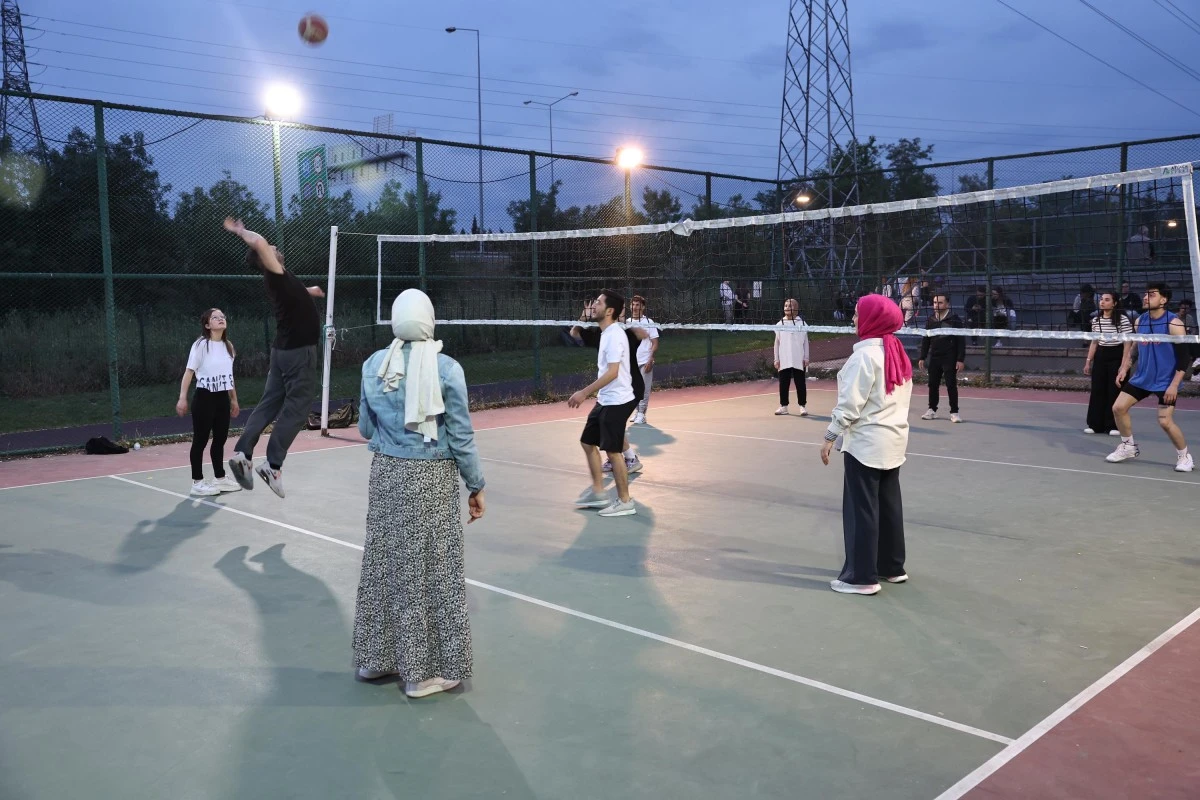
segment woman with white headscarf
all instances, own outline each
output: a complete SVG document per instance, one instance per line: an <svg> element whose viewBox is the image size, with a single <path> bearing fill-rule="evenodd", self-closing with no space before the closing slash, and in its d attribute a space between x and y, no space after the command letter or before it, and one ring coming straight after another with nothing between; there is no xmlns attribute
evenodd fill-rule
<svg viewBox="0 0 1200 800"><path fill-rule="evenodd" d="M411 288L395 298L391 319L395 338L389 347L373 354L363 365L359 429L374 454L370 475L366 535L353 634L354 659L358 678L366 681L401 674L408 697L422 697L453 688L472 674L472 648L466 600L463 529L460 513L459 477L467 484L470 523L484 515L484 482L469 414L465 376L459 363L440 352L443 343L434 339L434 310L428 295Z"/></svg>

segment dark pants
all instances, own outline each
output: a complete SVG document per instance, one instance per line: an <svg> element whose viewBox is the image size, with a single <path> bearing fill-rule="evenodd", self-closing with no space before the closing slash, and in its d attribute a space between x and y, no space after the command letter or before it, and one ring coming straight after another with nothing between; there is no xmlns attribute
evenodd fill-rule
<svg viewBox="0 0 1200 800"><path fill-rule="evenodd" d="M783 368L778 371L780 403L781 406L789 406L789 393L790 383L794 382L796 389L797 399L799 406L806 406L807 401L806 375L805 370L797 368Z"/></svg>
<svg viewBox="0 0 1200 800"><path fill-rule="evenodd" d="M269 371L263 395L250 417L234 449L252 459L254 449L267 424L275 423L267 447L267 460L274 470L282 466L289 447L299 432L306 426L316 386L317 353L316 345L286 350L271 349Z"/></svg>
<svg viewBox="0 0 1200 800"><path fill-rule="evenodd" d="M231 410L229 391L214 392L198 387L195 391L192 401L193 442L190 451L190 459L193 481L203 480L203 459L205 447L211 435L210 456L214 471L214 476L219 479L225 477L223 452L229 429Z"/></svg>
<svg viewBox="0 0 1200 800"><path fill-rule="evenodd" d="M951 413L959 413L956 361L952 360L946 360L935 357L928 360L929 408L937 411L939 403L939 386L944 380Z"/></svg>
<svg viewBox="0 0 1200 800"><path fill-rule="evenodd" d="M1121 364L1123 347L1119 346L1097 346L1095 360L1092 367L1091 389L1087 415L1087 426L1098 433L1107 433L1117 429L1112 408L1121 389L1115 382Z"/></svg>
<svg viewBox="0 0 1200 800"><path fill-rule="evenodd" d="M839 580L849 584L868 585L878 583L877 577L893 577L904 574L905 551L901 492L899 478L900 469L881 470L865 466L847 452L844 456L843 522L846 558Z"/></svg>

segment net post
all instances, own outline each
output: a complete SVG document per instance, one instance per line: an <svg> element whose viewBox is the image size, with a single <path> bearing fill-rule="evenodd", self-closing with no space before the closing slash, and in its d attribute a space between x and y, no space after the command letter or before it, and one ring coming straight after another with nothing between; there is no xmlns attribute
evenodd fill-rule
<svg viewBox="0 0 1200 800"><path fill-rule="evenodd" d="M992 288L992 272L994 252L994 207L995 199L990 199L986 208L985 256L985 324L989 327L993 327ZM984 336L984 379L985 385L992 385L992 360L993 340L991 336ZM994 159L988 159L986 172L987 186L989 190L994 189Z"/></svg>
<svg viewBox="0 0 1200 800"><path fill-rule="evenodd" d="M706 331L706 375L709 382L713 381L713 334L711 329ZM704 205L706 218L712 219L712 173L705 173L705 188ZM784 257L786 259L786 253Z"/></svg>
<svg viewBox="0 0 1200 800"><path fill-rule="evenodd" d="M284 249L284 237L283 233L284 223L282 170L281 139L280 124L275 120L272 124L272 149L273 183L275 202L275 220L276 226L275 237L276 247L280 250Z"/></svg>
<svg viewBox="0 0 1200 800"><path fill-rule="evenodd" d="M422 237L425 233L426 225L425 217L426 211L426 186L423 165L423 143L421 139L417 139L415 143L415 166L417 178L416 196L417 200L416 218L417 234ZM418 244L418 261L419 287L423 292L427 290L427 275L426 246L423 241Z"/></svg>
<svg viewBox="0 0 1200 800"><path fill-rule="evenodd" d="M94 104L95 145L98 192L98 209L102 266L104 278L105 318L107 346L107 355L113 430L113 438L119 440L122 436L122 429L115 308L115 290L114 286L108 182L103 102L97 100Z"/></svg>
<svg viewBox="0 0 1200 800"><path fill-rule="evenodd" d="M1128 192L1126 186L1123 182L1119 188L1119 197L1117 235L1117 259L1116 284L1113 289L1119 291L1122 283L1126 258L1127 216ZM1128 155L1129 147L1128 143L1121 143L1119 171L1124 172L1128 170Z"/></svg>
<svg viewBox="0 0 1200 800"><path fill-rule="evenodd" d="M533 319L540 319L538 243L535 238L531 243L531 269L532 291L531 302ZM537 188L536 157L532 151L529 155L530 181L530 232L538 231L538 218L539 208ZM542 384L541 367L540 328L533 326L533 381L535 394L541 391Z"/></svg>
<svg viewBox="0 0 1200 800"><path fill-rule="evenodd" d="M1182 191L1186 225L1190 266L1193 283L1193 298L1197 297L1200 290L1200 236L1198 236L1195 194L1194 189L1194 172L1182 176Z"/></svg>
<svg viewBox="0 0 1200 800"><path fill-rule="evenodd" d="M326 316L324 330L322 388L321 411L321 436L328 437L328 426L331 385L331 363L336 332L334 325L334 303L335 297L338 226L330 227L330 239L328 272L326 294Z"/></svg>

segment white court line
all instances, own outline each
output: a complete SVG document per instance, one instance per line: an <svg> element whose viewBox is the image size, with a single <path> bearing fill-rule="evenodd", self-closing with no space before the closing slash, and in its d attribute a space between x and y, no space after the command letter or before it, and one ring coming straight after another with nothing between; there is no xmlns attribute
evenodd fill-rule
<svg viewBox="0 0 1200 800"><path fill-rule="evenodd" d="M1129 672L1148 657L1182 633L1200 618L1200 607L1191 613L1102 677L975 770L938 796L935 800L958 800L1033 744L1077 710Z"/></svg>
<svg viewBox="0 0 1200 800"><path fill-rule="evenodd" d="M933 454L908 452L907 456L1004 466L1092 475L1114 478L1162 482L1192 486L1200 486L1200 482L1147 476L1122 474L1089 470L989 460ZM824 442L813 442L744 435L661 427L655 426L657 430L669 433L680 433L727 438L744 439L777 443L820 447Z"/></svg>
<svg viewBox="0 0 1200 800"><path fill-rule="evenodd" d="M470 585L528 603L686 650L875 707L1010 746L1014 740L1004 736L839 687L750 661L576 610L471 579L465 579ZM363 546L210 501L114 475L107 476L119 481L183 499L189 499L198 504L230 512L305 535L362 552Z"/></svg>
<svg viewBox="0 0 1200 800"><path fill-rule="evenodd" d="M147 474L185 468L189 466L185 463L180 465L128 471L124 472L57 480L3 487L0 487L0 491L53 485L72 482L78 482L127 475ZM352 444L338 445L291 453L288 453L289 457L293 457L320 452L344 449L354 447L362 447L366 443L350 443Z"/></svg>

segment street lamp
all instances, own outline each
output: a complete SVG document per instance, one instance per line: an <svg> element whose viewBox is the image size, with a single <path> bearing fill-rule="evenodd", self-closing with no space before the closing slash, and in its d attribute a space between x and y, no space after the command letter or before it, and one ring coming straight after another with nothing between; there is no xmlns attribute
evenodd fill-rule
<svg viewBox="0 0 1200 800"><path fill-rule="evenodd" d="M551 188L552 189L555 181L554 174L554 161L553 128L553 118L552 114L554 105L567 99L579 95L578 90L573 92L550 103L531 100L524 101L523 105L528 106L532 104L546 107L549 111L550 152Z"/></svg>
<svg viewBox="0 0 1200 800"><path fill-rule="evenodd" d="M807 206L812 200L812 196L806 191L801 191L794 199L795 205L802 207Z"/></svg>
<svg viewBox="0 0 1200 800"><path fill-rule="evenodd" d="M615 164L624 171L624 197L626 217L626 227L632 224L631 172L644 162L644 154L641 149L633 146L623 146L616 151ZM631 241L626 240L626 297L632 296L632 266Z"/></svg>
<svg viewBox="0 0 1200 800"><path fill-rule="evenodd" d="M299 113L302 103L298 90L289 85L276 83L268 86L264 94L265 116L272 121L273 161L276 233L275 238L277 248L284 249L283 232L283 190L282 185L280 120L292 119Z"/></svg>
<svg viewBox="0 0 1200 800"><path fill-rule="evenodd" d="M480 34L479 29L449 26L445 30L446 32L452 34L458 31L467 31L476 33L477 55L477 101L478 135L479 206L479 229L481 233L484 229L484 194L483 171L482 106L481 73L480 40ZM480 252L483 252L483 242L480 241Z"/></svg>

